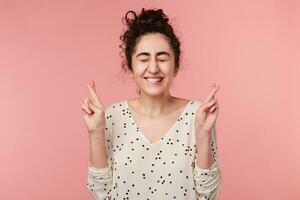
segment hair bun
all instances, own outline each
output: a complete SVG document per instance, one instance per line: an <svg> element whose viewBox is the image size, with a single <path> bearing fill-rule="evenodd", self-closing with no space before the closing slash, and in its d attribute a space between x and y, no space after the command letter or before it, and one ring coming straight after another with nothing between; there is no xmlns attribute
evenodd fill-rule
<svg viewBox="0 0 300 200"><path fill-rule="evenodd" d="M140 17L140 20L137 22L142 25L149 25L153 23L159 23L157 22L163 23L167 23L169 21L168 17L164 14L162 9L154 10L150 10L144 11L144 9L143 9L139 17Z"/></svg>
<svg viewBox="0 0 300 200"><path fill-rule="evenodd" d="M154 10L145 10L143 7L142 10L138 16L135 11L131 10L127 11L124 18L125 20L126 25L132 26L131 25L133 24L141 26L148 25L150 25L154 23L158 24L163 23L168 23L169 21L169 19L165 14L162 9ZM131 14L133 15L133 18L128 16Z"/></svg>

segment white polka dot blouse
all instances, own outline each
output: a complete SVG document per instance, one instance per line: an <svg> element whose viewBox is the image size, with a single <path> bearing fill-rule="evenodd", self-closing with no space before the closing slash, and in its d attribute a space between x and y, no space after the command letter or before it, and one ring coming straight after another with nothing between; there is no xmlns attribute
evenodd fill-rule
<svg viewBox="0 0 300 200"><path fill-rule="evenodd" d="M105 134L108 166L103 168L97 168L89 163L88 165L87 188L94 198L98 200L117 200L121 199L140 200L166 200L170 199L185 200L211 200L216 199L220 191L221 185L221 175L217 144L216 131L215 126L212 132L212 140L211 144L214 160L213 164L207 169L203 169L197 166L196 161L197 157L195 131L194 123L196 112L202 102L195 100L190 100L175 123L158 142L152 143L143 135L134 120L127 100L123 100L112 104L105 110L106 123Z"/></svg>

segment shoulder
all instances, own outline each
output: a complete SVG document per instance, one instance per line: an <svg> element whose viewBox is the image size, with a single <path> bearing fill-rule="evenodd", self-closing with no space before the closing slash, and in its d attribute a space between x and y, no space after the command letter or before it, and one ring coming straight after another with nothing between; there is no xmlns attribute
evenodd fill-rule
<svg viewBox="0 0 300 200"><path fill-rule="evenodd" d="M126 105L126 100L117 100L119 101L115 101L109 104L105 109L105 115L109 117L110 116L117 113L119 111L123 109L125 109Z"/></svg>
<svg viewBox="0 0 300 200"><path fill-rule="evenodd" d="M196 99L190 99L191 104L194 105L198 106L201 105L201 101Z"/></svg>
<svg viewBox="0 0 300 200"><path fill-rule="evenodd" d="M177 106L183 108L183 111L193 112L193 113L197 111L201 104L201 101L193 98L185 99L187 98L177 98L177 102L179 103L176 103L180 106Z"/></svg>
<svg viewBox="0 0 300 200"><path fill-rule="evenodd" d="M183 104L187 103L185 104L189 103L193 104L197 104L202 103L200 101L194 98L181 98L177 97L177 101L183 103Z"/></svg>
<svg viewBox="0 0 300 200"><path fill-rule="evenodd" d="M191 109L192 111L196 112L201 105L201 101L196 99L190 99L189 104L190 102Z"/></svg>

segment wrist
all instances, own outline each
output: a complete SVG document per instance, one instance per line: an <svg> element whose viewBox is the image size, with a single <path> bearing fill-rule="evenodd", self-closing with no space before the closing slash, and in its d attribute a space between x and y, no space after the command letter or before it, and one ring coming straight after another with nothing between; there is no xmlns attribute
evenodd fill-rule
<svg viewBox="0 0 300 200"><path fill-rule="evenodd" d="M200 138L204 138L203 139L207 138L207 139L211 137L212 133L211 135L212 131L206 131L198 130L200 131L196 131L196 136Z"/></svg>
<svg viewBox="0 0 300 200"><path fill-rule="evenodd" d="M89 135L90 138L94 138L95 137L96 138L100 136L104 135L105 129L105 127L99 127L101 128L92 131L88 131Z"/></svg>
<svg viewBox="0 0 300 200"><path fill-rule="evenodd" d="M197 143L210 143L212 139L212 135L210 133L206 133L198 132L197 134L196 132L196 137Z"/></svg>

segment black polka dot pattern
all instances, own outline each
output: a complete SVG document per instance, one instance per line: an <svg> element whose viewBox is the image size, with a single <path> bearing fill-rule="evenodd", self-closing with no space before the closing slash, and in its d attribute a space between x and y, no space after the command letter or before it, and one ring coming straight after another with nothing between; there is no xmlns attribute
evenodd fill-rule
<svg viewBox="0 0 300 200"><path fill-rule="evenodd" d="M209 169L201 169L195 164L197 156L194 123L196 112L200 105L200 101L194 100L190 100L177 120L159 141L152 143L145 137L135 122L127 101L125 100L113 104L106 109L105 114L106 120L105 137L106 141L105 145L109 166L102 168L96 168L89 163L88 168L88 178L87 187L89 191L95 199L109 199L113 200L122 199L130 199L134 200L143 199L147 200L158 199L201 199L199 200L215 199L220 190L221 176L216 140L216 131L214 128L211 146L214 162Z"/></svg>

